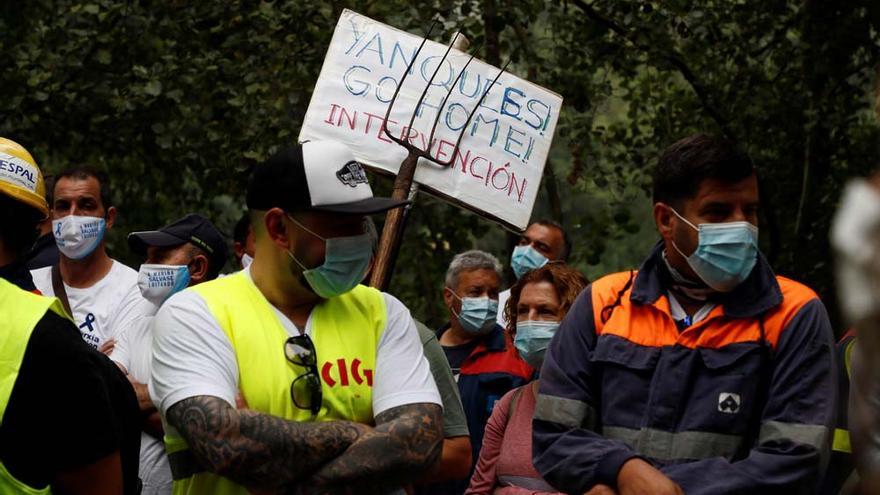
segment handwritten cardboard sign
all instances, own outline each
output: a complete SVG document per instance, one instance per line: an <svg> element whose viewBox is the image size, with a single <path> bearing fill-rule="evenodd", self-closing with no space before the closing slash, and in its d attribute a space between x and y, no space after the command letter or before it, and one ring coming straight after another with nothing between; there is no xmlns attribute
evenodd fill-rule
<svg viewBox="0 0 880 495"><path fill-rule="evenodd" d="M392 134L428 150L441 161L453 160L451 167L445 168L427 160L421 159L414 179L431 193L518 230L526 228L538 192L543 169L549 152L562 101L559 95L508 73L503 73L480 105L479 100L500 70L477 59L472 60L465 71L461 72L470 56L455 49L444 59L446 46L428 40L404 81L386 124ZM344 10L336 27L299 136L300 141L330 139L341 141L351 147L359 161L377 170L395 174L406 155L404 148L392 142L382 131L385 114L395 91L423 38L396 29L349 10ZM428 90L421 106L416 109L419 98L427 86ZM463 137L457 152L454 146L461 133ZM435 120L437 125L433 140L429 139ZM468 115L474 108L476 112L467 125ZM440 105L448 93L446 105Z"/></svg>

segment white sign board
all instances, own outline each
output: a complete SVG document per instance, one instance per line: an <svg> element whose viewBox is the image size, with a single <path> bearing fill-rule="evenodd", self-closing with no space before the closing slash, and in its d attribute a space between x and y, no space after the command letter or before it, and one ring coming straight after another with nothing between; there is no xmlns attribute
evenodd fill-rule
<svg viewBox="0 0 880 495"><path fill-rule="evenodd" d="M461 73L470 56L455 49L443 60L447 47L429 40L425 44L404 81L386 124L390 134L426 149L441 162L453 160L449 168L421 158L414 179L430 192L519 230L527 226L539 188L542 173L550 148L562 101L561 96L506 72L489 88L500 70L475 58ZM395 90L423 39L345 9L336 27L299 136L300 141L330 139L341 141L351 147L359 161L381 171L395 174L408 152L382 133L385 115ZM419 98L427 86L428 91L421 107L416 108ZM433 140L429 139L434 121L439 118ZM466 126L469 113L476 108L476 113ZM463 137L457 152L454 146L462 133ZM489 92L484 101L477 105L487 88ZM436 70L436 76L429 87L428 82Z"/></svg>

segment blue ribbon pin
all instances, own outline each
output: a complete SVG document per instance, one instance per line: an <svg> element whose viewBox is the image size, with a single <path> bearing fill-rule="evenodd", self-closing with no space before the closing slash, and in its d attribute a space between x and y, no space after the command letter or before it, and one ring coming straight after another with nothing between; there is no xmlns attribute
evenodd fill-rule
<svg viewBox="0 0 880 495"><path fill-rule="evenodd" d="M92 332L94 331L93 324L94 323L96 319L93 313L88 313L85 319L84 323L83 323L78 327L81 329L87 326L89 331Z"/></svg>

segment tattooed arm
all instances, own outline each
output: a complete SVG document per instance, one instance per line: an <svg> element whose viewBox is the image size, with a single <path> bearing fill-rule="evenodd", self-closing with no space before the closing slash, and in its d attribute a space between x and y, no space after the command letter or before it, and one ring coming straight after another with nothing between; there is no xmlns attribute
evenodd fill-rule
<svg viewBox="0 0 880 495"><path fill-rule="evenodd" d="M417 403L392 408L376 416L376 427L363 435L342 454L326 464L307 482L302 484L304 489L310 487L319 492L334 488L356 486L359 493L365 493L364 489L369 488L371 493L381 493L390 488L398 488L417 479L439 459L442 449L442 411L440 405L429 403Z"/></svg>
<svg viewBox="0 0 880 495"><path fill-rule="evenodd" d="M177 402L167 412L167 421L176 428L187 442L197 461L208 470L249 488L270 489L294 485L312 473L321 465L338 456L363 435L372 429L367 426L346 421L316 422L295 422L246 410L237 410L222 399L210 396L196 396Z"/></svg>

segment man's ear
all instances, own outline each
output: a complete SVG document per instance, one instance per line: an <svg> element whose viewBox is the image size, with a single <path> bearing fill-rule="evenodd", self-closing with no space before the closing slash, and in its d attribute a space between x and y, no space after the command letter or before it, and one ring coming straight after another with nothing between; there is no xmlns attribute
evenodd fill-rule
<svg viewBox="0 0 880 495"><path fill-rule="evenodd" d="M286 213L280 208L273 208L267 211L263 219L264 224L267 235L272 242L278 247L285 250L290 250L290 238L288 234L289 224L285 221Z"/></svg>
<svg viewBox="0 0 880 495"><path fill-rule="evenodd" d="M656 227L658 232L664 240L668 240L672 239L674 216L671 207L662 202L654 203L653 212Z"/></svg>
<svg viewBox="0 0 880 495"><path fill-rule="evenodd" d="M443 294L444 302L447 308L452 308L454 301L454 297L451 290L447 287L444 287L443 292Z"/></svg>
<svg viewBox="0 0 880 495"><path fill-rule="evenodd" d="M107 230L113 227L117 213L116 207L112 207L107 208L105 221Z"/></svg>
<svg viewBox="0 0 880 495"><path fill-rule="evenodd" d="M207 279L209 267L209 259L203 254L197 254L190 262L189 266L191 281L190 285L194 285L198 283L206 281Z"/></svg>

